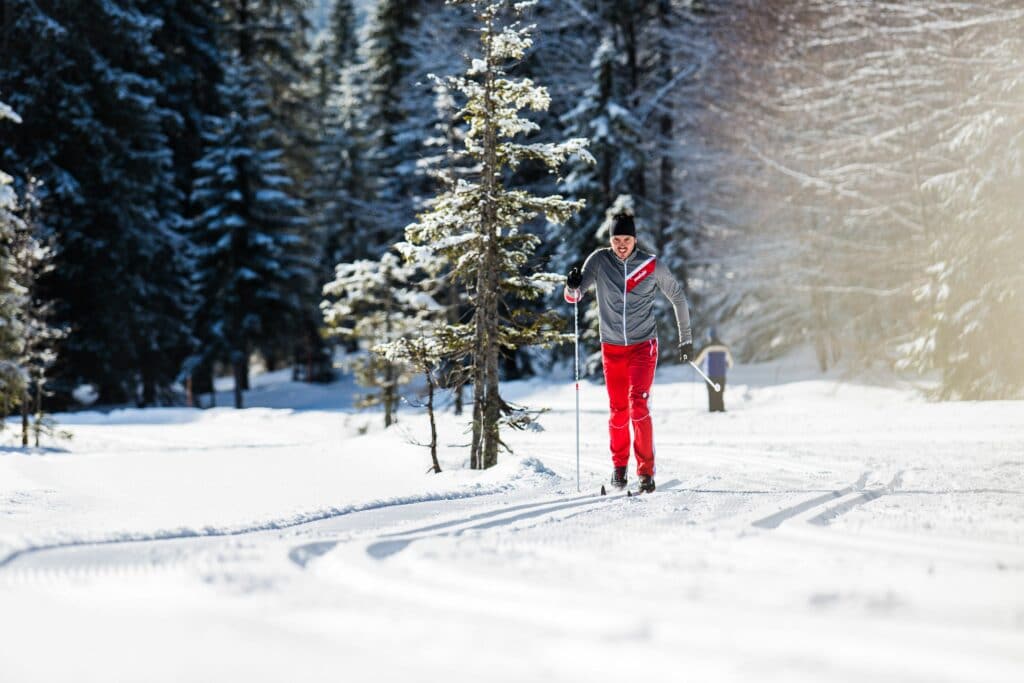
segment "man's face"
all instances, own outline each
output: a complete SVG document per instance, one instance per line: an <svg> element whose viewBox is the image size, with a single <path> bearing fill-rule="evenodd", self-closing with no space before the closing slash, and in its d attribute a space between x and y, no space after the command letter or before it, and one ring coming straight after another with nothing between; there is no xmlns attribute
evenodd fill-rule
<svg viewBox="0 0 1024 683"><path fill-rule="evenodd" d="M635 237L624 235L611 236L611 247L613 251L619 258L624 260L631 254L635 247L636 241Z"/></svg>

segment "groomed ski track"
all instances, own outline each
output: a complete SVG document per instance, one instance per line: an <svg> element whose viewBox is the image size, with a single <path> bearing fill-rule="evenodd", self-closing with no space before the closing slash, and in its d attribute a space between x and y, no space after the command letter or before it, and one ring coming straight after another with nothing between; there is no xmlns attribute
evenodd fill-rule
<svg viewBox="0 0 1024 683"><path fill-rule="evenodd" d="M850 533L829 528L831 521L885 496L920 495L890 486L867 488L867 473L836 489L751 490L716 488L698 479L665 481L654 494L631 497L558 489L389 505L347 512L282 528L223 535L83 544L23 551L0 570L0 582L11 588L51 589L69 585L196 580L240 596L266 594L273 603L287 597L285 611L322 610L325 603L365 613L368 619L423 621L413 629L425 635L438 624L459 630L467 622L496 628L506 638L522 630L556 636L559 648L579 648L554 678L610 680L618 665L584 656L588 641L610 642L625 662L632 656L651 657L646 646L655 642L662 669L686 664L707 680L738 680L750 674L744 661L779 661L778 680L1011 680L998 672L1020 659L1020 637L996 630L977 637L989 619L952 599L932 613L913 615L899 589L881 588L891 580L880 575L857 589L828 581L829 565L860 565L886 574L940 567L987 573L995 556L1015 578L1024 570L1024 549L964 539L929 542L882 531ZM810 609L779 619L790 586L806 582ZM507 661L491 680L515 680L533 671L526 661ZM419 667L390 661L385 680L417 675ZM753 570L761 589L737 601L732 584L748 581ZM785 662L802 661L816 672L801 679ZM681 526L690 532L673 543L664 541L666 529ZM941 669L928 663L941 648L958 655L943 657ZM484 651L501 658L504 646L484 644ZM622 609L606 608L611 595L625 603ZM893 638L901 643L899 655L889 650Z"/></svg>
<svg viewBox="0 0 1024 683"><path fill-rule="evenodd" d="M690 681L845 681L1016 682L1024 660L1024 521L1024 485L1019 484L1018 434L992 425L958 433L929 405L897 426L869 414L824 416L819 427L792 415L743 414L739 396L737 414L710 418L693 411L655 409L659 467L657 492L644 496L599 495L610 466L601 448L604 430L585 430L582 492L576 490L570 402L554 402L548 430L515 444L526 477L417 500L404 497L230 528L185 529L175 538L98 538L17 550L0 565L0 595L11 614L0 634L11 647L0 666L0 679L16 681L312 681L361 680L616 681L635 674L640 663L652 677ZM683 390L668 384L661 394L679 404ZM60 642L62 657L46 656Z"/></svg>

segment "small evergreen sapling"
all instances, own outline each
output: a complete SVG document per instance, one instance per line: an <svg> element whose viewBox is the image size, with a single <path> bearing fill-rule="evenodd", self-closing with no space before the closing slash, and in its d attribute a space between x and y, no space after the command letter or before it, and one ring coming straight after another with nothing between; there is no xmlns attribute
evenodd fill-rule
<svg viewBox="0 0 1024 683"><path fill-rule="evenodd" d="M15 279L19 289L18 314L21 335L19 361L25 380L21 402L22 426L22 445L27 447L31 433L35 447L39 446L41 434L54 438L71 439L70 432L58 430L56 422L43 410L42 399L52 394L46 390L47 375L57 360L57 344L67 336L67 330L50 324L53 314L53 302L45 300L39 294L37 282L54 268L52 246L39 238L38 203L38 181L33 179L28 183L24 203L24 219L15 231L12 251Z"/></svg>
<svg viewBox="0 0 1024 683"><path fill-rule="evenodd" d="M394 253L387 253L378 261L362 260L337 265L335 279L324 287L325 300L321 305L328 332L344 340L357 341L368 351L354 363L354 373L359 384L373 390L362 397L360 407L383 405L385 427L392 425L399 400L399 389L411 380L414 369L402 360L392 360L371 350L377 346L389 344L417 329L415 308L411 307L409 299L398 294L409 286L414 270L404 265Z"/></svg>
<svg viewBox="0 0 1024 683"><path fill-rule="evenodd" d="M0 170L0 406L4 411L1 415L6 415L12 404L16 404L21 397L26 383L23 370L18 362L18 353L21 334L21 322L18 314L23 294L17 280L17 268L13 256L16 234L25 224L16 213L17 205L16 196L12 186L13 178ZM8 119L20 124L20 118L6 105L0 102L0 119ZM0 418L0 430L5 422Z"/></svg>
<svg viewBox="0 0 1024 683"><path fill-rule="evenodd" d="M407 335L389 343L376 346L373 351L390 362L407 364L424 376L426 387L426 400L423 406L427 410L430 428L430 444L416 444L429 447L432 464L429 471L439 474L442 470L437 455L438 440L435 413L435 399L439 383L439 373L448 349L455 340L445 340L435 337L428 332L423 335ZM438 331L443 335L447 332L444 327Z"/></svg>
<svg viewBox="0 0 1024 683"><path fill-rule="evenodd" d="M53 305L41 300L37 293L36 281L51 268L52 250L37 238L38 220L37 180L28 181L24 200L20 207L12 185L13 178L0 170L0 322L0 398L5 416L13 406L20 404L22 416L22 446L28 446L30 433L34 434L35 447L39 447L40 434L70 439L70 432L57 432L55 423L41 409L47 371L56 359L55 345L64 332L46 323ZM21 119L4 103L0 101L0 118L21 124ZM35 413L30 425L29 414Z"/></svg>

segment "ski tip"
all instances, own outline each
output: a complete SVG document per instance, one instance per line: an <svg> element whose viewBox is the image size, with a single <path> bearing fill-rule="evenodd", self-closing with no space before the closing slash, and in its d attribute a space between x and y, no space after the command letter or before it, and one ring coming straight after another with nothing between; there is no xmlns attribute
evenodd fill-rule
<svg viewBox="0 0 1024 683"><path fill-rule="evenodd" d="M600 495L604 496L607 495L605 486L603 485L601 486Z"/></svg>

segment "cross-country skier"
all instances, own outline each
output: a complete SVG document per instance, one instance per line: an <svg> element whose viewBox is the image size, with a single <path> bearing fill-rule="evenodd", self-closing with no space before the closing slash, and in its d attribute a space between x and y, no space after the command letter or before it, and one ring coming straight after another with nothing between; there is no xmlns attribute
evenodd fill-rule
<svg viewBox="0 0 1024 683"><path fill-rule="evenodd" d="M725 412L724 401L724 392L726 381L726 371L733 366L733 359L728 347L717 337L716 329L712 326L707 333L707 342L698 355L694 362L697 366L706 361L706 373L712 382L719 385L718 391L711 383L707 383L709 406L709 412Z"/></svg>
<svg viewBox="0 0 1024 683"><path fill-rule="evenodd" d="M598 249L587 258L581 270L574 266L567 275L564 296L568 303L577 303L591 286L595 286L598 305L603 362L610 407L609 430L613 468L612 485L623 489L627 483L626 473L630 452L630 423L633 431L633 451L636 458L640 491L654 491L655 453L648 400L658 358L657 324L654 313L655 289L660 289L673 305L677 322L680 360L686 362L694 359L688 307L683 288L663 263L658 262L656 255L638 250L633 216L622 213L613 219L609 248Z"/></svg>

